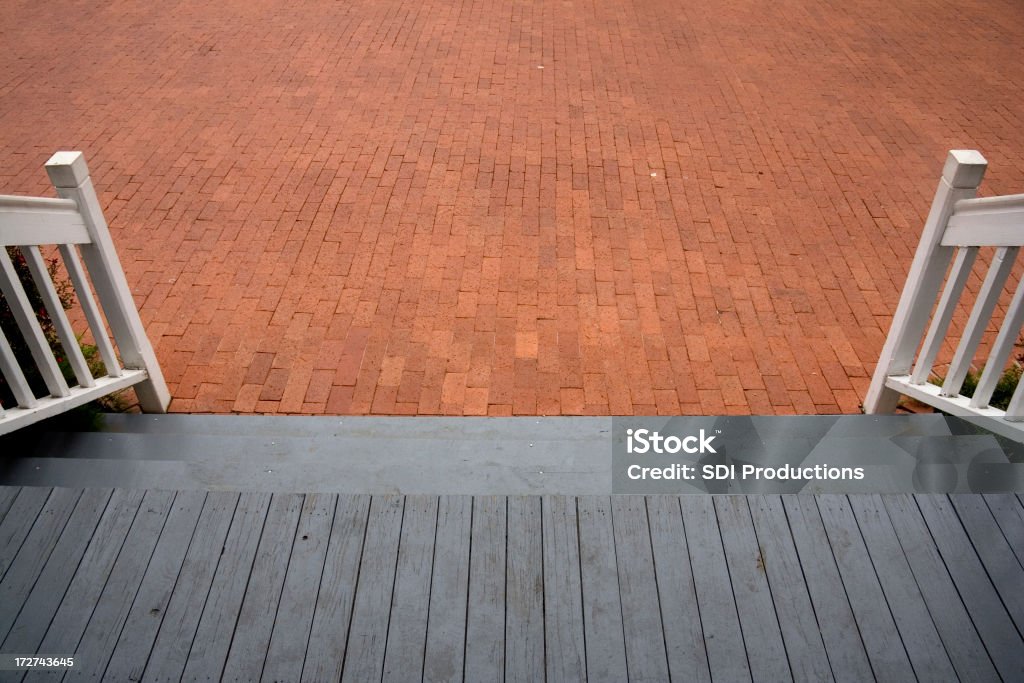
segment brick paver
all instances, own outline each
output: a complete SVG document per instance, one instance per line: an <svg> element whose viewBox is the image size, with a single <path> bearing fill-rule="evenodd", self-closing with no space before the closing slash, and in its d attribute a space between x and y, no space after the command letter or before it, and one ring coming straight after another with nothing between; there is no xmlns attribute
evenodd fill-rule
<svg viewBox="0 0 1024 683"><path fill-rule="evenodd" d="M42 164L57 148L85 151L128 274L172 389L174 411L426 414L832 413L857 411L882 343L947 148L980 148L991 163L984 194L1024 192L1024 5L1017 0L880 2L623 0L267 2L4 2L0 23L0 192L50 194Z"/></svg>

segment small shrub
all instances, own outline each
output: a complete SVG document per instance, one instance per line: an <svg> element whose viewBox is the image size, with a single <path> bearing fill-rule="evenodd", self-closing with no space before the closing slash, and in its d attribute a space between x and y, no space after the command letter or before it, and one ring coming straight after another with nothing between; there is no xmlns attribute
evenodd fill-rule
<svg viewBox="0 0 1024 683"><path fill-rule="evenodd" d="M31 389L37 397L47 393L44 381L32 357L30 349L17 324L11 308L4 295L0 292L0 326ZM66 366L65 354L57 337L55 328L32 277L26 261L19 248L7 247L8 254L45 337L59 363L63 361ZM56 258L46 261L48 272L55 285L62 306L66 309L73 305L74 299L73 290L69 282L56 277L59 267L58 262ZM0 376L0 399L5 407L17 405L6 379Z"/></svg>
<svg viewBox="0 0 1024 683"><path fill-rule="evenodd" d="M7 247L8 254L40 326L66 381L71 385L78 383L57 334L53 321L49 316L22 252L17 247ZM5 335L34 395L38 397L48 395L48 390L31 354L30 348L20 330L6 298L0 292L0 327ZM61 277L59 259L53 258L46 261L46 268L62 306L66 311L75 304L75 294L71 282ZM103 376L106 372L95 346L82 343L79 336L79 345L94 377ZM110 395L80 409L85 414L93 414L103 410L123 410L124 406L117 395ZM6 408L16 406L17 402L5 378L0 375L0 403Z"/></svg>
<svg viewBox="0 0 1024 683"><path fill-rule="evenodd" d="M1022 367L1015 363L1002 373L989 403L991 407L1006 410L1022 374ZM968 372L960 393L967 397L973 397L982 373Z"/></svg>

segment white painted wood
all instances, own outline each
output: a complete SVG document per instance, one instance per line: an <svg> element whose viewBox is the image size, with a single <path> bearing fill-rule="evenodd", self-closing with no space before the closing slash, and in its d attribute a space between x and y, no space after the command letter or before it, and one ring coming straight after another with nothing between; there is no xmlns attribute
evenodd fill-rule
<svg viewBox="0 0 1024 683"><path fill-rule="evenodd" d="M135 387L142 409L148 412L165 412L171 399L154 352L141 321L117 254L83 156L80 152L57 152L46 164L46 169L60 197L74 200L83 218L92 243L81 246L81 253L108 321L125 367L131 369L145 369L149 378Z"/></svg>
<svg viewBox="0 0 1024 683"><path fill-rule="evenodd" d="M63 306L50 278L44 259L36 246L23 246L22 251L38 291L51 320L68 361L80 386L90 387L95 384L77 338L65 313Z"/></svg>
<svg viewBox="0 0 1024 683"><path fill-rule="evenodd" d="M864 403L865 413L893 412L900 395L886 384L886 378L891 375L903 375L910 371L914 354L925 328L932 305L936 298L953 250L940 244L956 202L974 197L987 167L987 162L979 152L972 150L954 150L949 152L929 214L883 349Z"/></svg>
<svg viewBox="0 0 1024 683"><path fill-rule="evenodd" d="M23 288L6 248L0 250L0 289L3 293L24 340L28 346L41 376L51 394L60 397L69 395L69 389L58 366L29 300Z"/></svg>
<svg viewBox="0 0 1024 683"><path fill-rule="evenodd" d="M953 213L958 216L981 213L989 213L1024 209L1024 193L1018 194L966 199L956 202Z"/></svg>
<svg viewBox="0 0 1024 683"><path fill-rule="evenodd" d="M5 334L0 329L0 371L5 379L19 405L23 408L31 408L37 406L37 401L32 392L20 367Z"/></svg>
<svg viewBox="0 0 1024 683"><path fill-rule="evenodd" d="M1024 208L1014 210L985 213L975 213L952 216L942 242L943 246L1024 246Z"/></svg>
<svg viewBox="0 0 1024 683"><path fill-rule="evenodd" d="M942 385L942 396L955 396L959 393L979 345L1016 258L1019 247L1002 247L996 250L988 272L977 297L961 339Z"/></svg>
<svg viewBox="0 0 1024 683"><path fill-rule="evenodd" d="M15 408L0 409L0 435L124 388L134 386L143 410L164 413L170 399L159 365L142 325L81 152L57 152L45 167L61 198L0 196L0 287L52 397L36 399L6 338L0 339L0 369L19 405ZM37 246L57 244L108 375L94 379ZM5 247L19 247L79 385L68 387ZM115 342L128 369L122 368L114 348ZM108 321L113 338L107 333Z"/></svg>
<svg viewBox="0 0 1024 683"><path fill-rule="evenodd" d="M106 329L106 325L98 308L89 283L86 277L80 261L76 247L72 245L60 245L60 251L79 303L85 316L101 358L104 364L107 375L114 377L121 376L122 370L115 353Z"/></svg>
<svg viewBox="0 0 1024 683"><path fill-rule="evenodd" d="M954 312L972 268L977 255L977 247L958 249L948 279L912 373L912 382L919 384L926 382L949 327Z"/></svg>
<svg viewBox="0 0 1024 683"><path fill-rule="evenodd" d="M973 197L988 165L976 151L951 151L876 371L864 403L865 413L893 411L901 393L1015 440L1024 439L1024 381L1018 385L1005 413L988 405L1024 322L1024 281L1018 284L972 399L962 396L959 392L1011 272L1020 247L1024 245L1024 194L979 198ZM996 246L996 251L941 387L926 382L949 328L950 322L976 257L978 247ZM908 370L937 291L936 272L948 265L950 248L958 247L956 258L913 369Z"/></svg>
<svg viewBox="0 0 1024 683"><path fill-rule="evenodd" d="M67 397L48 397L36 400L33 408L13 408L8 410L4 419L0 421L0 436L38 421L61 413L101 397L146 381L147 376L144 370L131 370L123 373L121 377L105 377L97 379L93 388L75 387L71 388Z"/></svg>
<svg viewBox="0 0 1024 683"><path fill-rule="evenodd" d="M945 397L940 394L942 388L934 384L915 384L911 382L909 374L900 376L891 376L886 379L887 387L900 394L906 395L923 403L937 407L945 412L955 416L967 418L977 418L977 424L993 432L1018 441L1024 438L1024 424L1005 419L1006 412L995 408L974 408L970 406L970 399L963 396Z"/></svg>
<svg viewBox="0 0 1024 683"><path fill-rule="evenodd" d="M976 408L987 407L1005 367L1024 322L1024 278L1019 283L991 351L983 372L971 400L971 407Z"/></svg>
<svg viewBox="0 0 1024 683"><path fill-rule="evenodd" d="M0 246L11 246L89 242L89 236L83 220L74 203L64 199L57 199L0 195L0 224L3 228L0 232Z"/></svg>
<svg viewBox="0 0 1024 683"><path fill-rule="evenodd" d="M1020 381L1016 387L1006 410L1005 419L1011 422L1020 422L1024 421L1024 381Z"/></svg>
<svg viewBox="0 0 1024 683"><path fill-rule="evenodd" d="M4 224L4 229L0 235L0 246L39 245L65 243L86 243L90 240L88 234L83 224L58 223L51 217L41 212L37 213L14 214L12 224ZM57 214L56 218L63 219L67 217L62 214ZM5 215L0 217L5 220L9 217Z"/></svg>
<svg viewBox="0 0 1024 683"><path fill-rule="evenodd" d="M16 212L22 210L31 211L68 212L78 215L77 204L71 199L13 195L0 195L0 214L6 211ZM78 220L84 227L84 221Z"/></svg>

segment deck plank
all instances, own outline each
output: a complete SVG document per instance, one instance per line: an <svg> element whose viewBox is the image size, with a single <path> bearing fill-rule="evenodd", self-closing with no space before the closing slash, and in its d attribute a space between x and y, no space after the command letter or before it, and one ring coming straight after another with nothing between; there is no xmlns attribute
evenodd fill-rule
<svg viewBox="0 0 1024 683"><path fill-rule="evenodd" d="M752 496L747 499L764 570L772 596L793 679L798 682L815 682L834 680L833 673L801 568L780 496ZM837 668L845 665L842 661L836 661Z"/></svg>
<svg viewBox="0 0 1024 683"><path fill-rule="evenodd" d="M409 496L406 500L399 547L394 589L384 657L383 681L421 681L425 651L436 532L438 519L438 498L433 496Z"/></svg>
<svg viewBox="0 0 1024 683"><path fill-rule="evenodd" d="M210 591L239 499L239 494L231 492L210 492L207 496L198 520L193 539L184 558L179 577L168 602L142 680L163 683L180 681Z"/></svg>
<svg viewBox="0 0 1024 683"><path fill-rule="evenodd" d="M369 518L361 561L341 681L378 681L382 676L387 632L392 601L405 500L403 496L374 496L371 501Z"/></svg>
<svg viewBox="0 0 1024 683"><path fill-rule="evenodd" d="M206 497L203 491L181 491L176 497L135 599L104 675L110 680L137 681L141 678L179 575L188 548L191 543Z"/></svg>
<svg viewBox="0 0 1024 683"><path fill-rule="evenodd" d="M998 675L982 641L965 607L914 500L908 495L882 495L881 499L924 600L947 653L961 681L983 681L998 680Z"/></svg>
<svg viewBox="0 0 1024 683"><path fill-rule="evenodd" d="M502 681L504 677L505 640L507 499L502 496L482 496L474 499L471 534L469 592L466 631L465 680L475 682Z"/></svg>
<svg viewBox="0 0 1024 683"><path fill-rule="evenodd" d="M224 667L239 614L270 507L272 495L267 493L242 493L239 499L224 546L222 556L216 570L185 665L181 680L195 682L219 679Z"/></svg>
<svg viewBox="0 0 1024 683"><path fill-rule="evenodd" d="M546 496L541 499L543 557L543 568L546 675L548 681L586 681L586 653L583 623L583 604L576 499L564 496Z"/></svg>
<svg viewBox="0 0 1024 683"><path fill-rule="evenodd" d="M584 624L587 653L587 672L593 680L627 680L628 675L621 603L611 514L611 500L607 497L586 497L577 499Z"/></svg>
<svg viewBox="0 0 1024 683"><path fill-rule="evenodd" d="M40 571L34 584L25 596L24 604L14 600L4 602L4 613L17 602L21 609L5 634L0 648L1 652L35 652L73 577L94 535L100 532L106 519L113 492L109 489L91 489L84 492L53 551Z"/></svg>
<svg viewBox="0 0 1024 683"><path fill-rule="evenodd" d="M321 582L332 525L336 510L337 496L328 494L308 494L303 503L290 554L262 673L262 681L298 681L301 677L314 614L316 591Z"/></svg>
<svg viewBox="0 0 1024 683"><path fill-rule="evenodd" d="M32 528L40 512L43 508L53 489L47 488L24 487L19 490L18 495L0 525L0 580L4 576Z"/></svg>
<svg viewBox="0 0 1024 683"><path fill-rule="evenodd" d="M874 676L864 645L817 507L813 498L797 495L781 496L800 564L830 662L833 675L838 682L872 680Z"/></svg>
<svg viewBox="0 0 1024 683"><path fill-rule="evenodd" d="M849 496L849 501L866 548L917 678L928 681L957 681L957 676L939 635L880 497L876 495Z"/></svg>
<svg viewBox="0 0 1024 683"><path fill-rule="evenodd" d="M543 681L545 677L543 559L542 503L539 497L508 497L508 542L507 557L505 679L509 681Z"/></svg>
<svg viewBox="0 0 1024 683"><path fill-rule="evenodd" d="M176 496L174 492L149 490L146 494L123 547L111 571L86 628L79 641L64 652L72 652L81 658L80 665L68 671L64 679L69 681L92 676L102 676L124 627L164 527L171 512Z"/></svg>
<svg viewBox="0 0 1024 683"><path fill-rule="evenodd" d="M876 677L879 681L907 681L913 678L913 668L870 559L847 499L839 495L827 495L816 498L820 513L838 567Z"/></svg>
<svg viewBox="0 0 1024 683"><path fill-rule="evenodd" d="M688 545L691 566L700 613L709 665L713 679L733 681L750 681L752 674L745 647L714 506L710 496L682 496L679 501Z"/></svg>
<svg viewBox="0 0 1024 683"><path fill-rule="evenodd" d="M302 681L340 681L345 655L345 647L356 590L356 584L367 526L370 504L370 495L341 495L338 499L314 611L302 673Z"/></svg>
<svg viewBox="0 0 1024 683"><path fill-rule="evenodd" d="M1017 497L1011 494L989 494L984 497L1004 536L1017 558L1020 565L1024 567L1024 506Z"/></svg>
<svg viewBox="0 0 1024 683"><path fill-rule="evenodd" d="M758 543L746 498L738 496L720 496L713 499L734 596L752 676L755 681L778 681L792 678L787 653L764 566L764 559Z"/></svg>
<svg viewBox="0 0 1024 683"><path fill-rule="evenodd" d="M302 494L274 494L249 578L249 582L238 615L238 619L221 680L226 681L256 681L260 679L264 667L291 554L305 498Z"/></svg>
<svg viewBox="0 0 1024 683"><path fill-rule="evenodd" d="M442 496L439 501L424 660L423 680L428 683L444 681L463 681L465 646L465 637L469 574L472 498L467 496Z"/></svg>
<svg viewBox="0 0 1024 683"><path fill-rule="evenodd" d="M144 491L116 490L64 594L40 599L52 613L41 612L38 618L24 623L19 642L24 652L74 653L115 564L130 535L144 499ZM56 672L46 673L39 671L27 676L25 680L59 680L62 676Z"/></svg>
<svg viewBox="0 0 1024 683"><path fill-rule="evenodd" d="M948 571L1000 674L1007 680L1024 680L1024 643L973 547L949 499L944 496L922 495L914 497Z"/></svg>
<svg viewBox="0 0 1024 683"><path fill-rule="evenodd" d="M660 605L669 673L672 680L711 681L711 675L701 625L702 621L691 569L686 536L678 498L657 494L646 499L653 558L660 598Z"/></svg>
<svg viewBox="0 0 1024 683"><path fill-rule="evenodd" d="M0 524L2 524L5 517L21 490L21 487L11 486L0 486Z"/></svg>
<svg viewBox="0 0 1024 683"><path fill-rule="evenodd" d="M659 598L659 594L645 500L639 496L615 496L612 502L612 520L625 641L627 669L631 680L665 681L669 679L669 671Z"/></svg>
<svg viewBox="0 0 1024 683"><path fill-rule="evenodd" d="M82 490L59 488L54 490L37 516L18 553L14 558L0 584L0 640L6 637L38 576L49 559L72 516L77 511ZM87 506L86 514L94 525L102 509L102 501L96 502L97 495L89 498L92 505Z"/></svg>
<svg viewBox="0 0 1024 683"><path fill-rule="evenodd" d="M1019 632L1024 632L1024 570L988 506L979 495L952 495L948 496L976 552Z"/></svg>
<svg viewBox="0 0 1024 683"><path fill-rule="evenodd" d="M1024 672L1024 640L1014 618L1024 604L1017 596L1024 572L1013 540L1024 526L1024 508L1016 496L760 496L472 497L249 494L36 488L30 496L16 489L9 506L29 527L19 539L7 519L0 521L16 551L0 584L0 632L3 651L77 653L81 667L67 673L35 671L27 680L337 680L646 680L830 680L1014 680Z"/></svg>

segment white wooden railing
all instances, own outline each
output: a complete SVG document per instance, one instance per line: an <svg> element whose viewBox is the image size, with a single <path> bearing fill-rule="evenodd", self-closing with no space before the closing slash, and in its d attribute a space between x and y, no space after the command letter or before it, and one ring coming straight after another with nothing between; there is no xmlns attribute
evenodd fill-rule
<svg viewBox="0 0 1024 683"><path fill-rule="evenodd" d="M1006 411L988 406L1024 323L1024 277L1020 281L1005 312L987 358L981 360L985 368L972 397L965 397L960 393L968 373L1024 241L1024 195L974 198L988 164L979 151L955 150L950 152L864 405L865 413L893 412L902 393L950 414L981 420L991 430L1019 439L1024 433L1024 382L1019 382ZM994 247L994 254L941 385L927 383L980 248Z"/></svg>
<svg viewBox="0 0 1024 683"><path fill-rule="evenodd" d="M154 353L143 327L81 152L57 152L46 164L46 169L60 199L0 195L0 287L50 396L35 397L5 335L0 332L0 371L19 405L0 409L0 435L133 385L143 411L164 412L171 400ZM56 245L107 373L104 377L93 377L46 266L39 246ZM77 383L72 386L66 381L7 251L12 245L20 248Z"/></svg>

